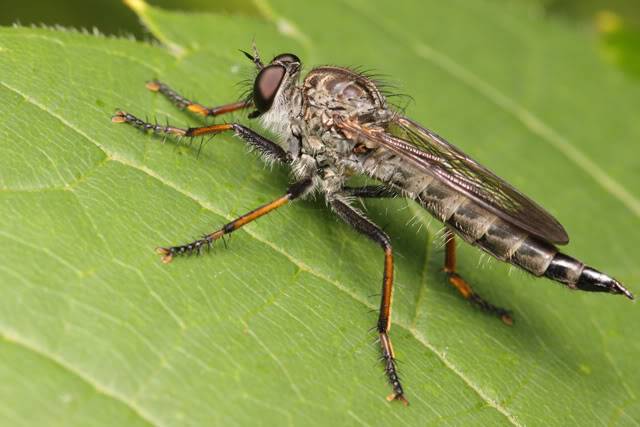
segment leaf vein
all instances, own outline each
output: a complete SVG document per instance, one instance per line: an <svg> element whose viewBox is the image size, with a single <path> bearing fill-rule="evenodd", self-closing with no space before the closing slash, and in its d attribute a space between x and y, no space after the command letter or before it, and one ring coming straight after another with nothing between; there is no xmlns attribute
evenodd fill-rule
<svg viewBox="0 0 640 427"><path fill-rule="evenodd" d="M0 337L7 342L16 345L58 365L60 368L70 373L90 386L99 394L109 398L123 405L147 424L151 426L159 426L163 424L156 420L133 402L129 401L125 396L121 396L118 392L105 387L86 374L76 369L68 363L54 354L16 335L5 330L0 332Z"/></svg>

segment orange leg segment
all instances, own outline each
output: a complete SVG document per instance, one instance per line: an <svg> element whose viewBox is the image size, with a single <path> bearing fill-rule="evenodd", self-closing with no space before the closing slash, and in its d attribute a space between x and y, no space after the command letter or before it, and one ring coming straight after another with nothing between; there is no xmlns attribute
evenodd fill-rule
<svg viewBox="0 0 640 427"><path fill-rule="evenodd" d="M445 231L445 238L446 240L445 249L444 272L448 274L449 283L455 287L462 296L483 310L500 318L505 324L510 325L514 322L508 310L496 306L485 300L476 293L471 287L456 271L456 248L455 235L448 227Z"/></svg>
<svg viewBox="0 0 640 427"><path fill-rule="evenodd" d="M308 179L294 184L289 188L286 194L245 214L226 224L219 229L202 237L202 238L183 245L168 247L160 247L155 250L162 256L162 260L165 264L171 262L174 256L185 255L195 253L200 253L203 249L208 248L217 240L251 222L271 212L304 194L311 186L312 181Z"/></svg>
<svg viewBox="0 0 640 427"><path fill-rule="evenodd" d="M241 101L211 108L192 101L179 94L165 84L156 80L154 80L147 83L146 86L149 90L161 93L180 109L185 109L191 112L204 116L216 116L232 112L251 107L253 102Z"/></svg>
<svg viewBox="0 0 640 427"><path fill-rule="evenodd" d="M247 143L268 159L284 163L289 163L291 159L285 150L277 144L270 140L262 136L245 126L237 123L226 123L200 127L182 128L154 123L147 122L131 114L124 111L116 111L111 120L115 123L125 123L144 131L149 131L158 134L165 135L169 135L180 138L193 138L219 134L225 132L233 132L235 136L240 137Z"/></svg>
<svg viewBox="0 0 640 427"><path fill-rule="evenodd" d="M398 401L408 405L397 371L397 364L389 333L391 325L391 311L393 291L394 264L392 247L389 238L384 231L346 203L343 199L336 197L329 200L330 205L338 216L357 231L379 244L384 251L384 264L382 290L377 328L385 372L393 392L386 398L390 401Z"/></svg>

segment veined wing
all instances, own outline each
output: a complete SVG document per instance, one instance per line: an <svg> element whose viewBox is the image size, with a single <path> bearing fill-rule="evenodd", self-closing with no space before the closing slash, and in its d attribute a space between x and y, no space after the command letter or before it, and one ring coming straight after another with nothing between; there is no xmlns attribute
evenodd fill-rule
<svg viewBox="0 0 640 427"><path fill-rule="evenodd" d="M397 116L386 131L367 127L352 121L343 121L337 124L347 136L355 134L360 138L368 139L396 153L422 170L440 180L451 188L464 194L504 220L513 224L534 235L556 244L566 244L570 240L562 225L550 214L522 193L436 134L405 117Z"/></svg>

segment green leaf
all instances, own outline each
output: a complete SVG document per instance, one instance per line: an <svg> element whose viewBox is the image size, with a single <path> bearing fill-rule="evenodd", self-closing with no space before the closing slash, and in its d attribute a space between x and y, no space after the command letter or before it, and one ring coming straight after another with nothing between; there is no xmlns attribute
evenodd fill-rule
<svg viewBox="0 0 640 427"><path fill-rule="evenodd" d="M626 16L624 20L618 15L611 11L602 11L596 17L596 22L600 35L603 57L636 79L640 78L640 25L634 25L629 23Z"/></svg>
<svg viewBox="0 0 640 427"><path fill-rule="evenodd" d="M544 205L563 222L573 239L566 252L614 275L637 291L640 275L636 254L640 235L640 170L638 163L640 88L601 60L586 36L505 2L398 1L374 8L363 0L300 3L289 0L256 1L264 21L238 16L170 13L131 1L145 24L165 46L47 29L5 28L0 30L0 315L0 417L5 425L497 425L632 425L640 420L637 309L624 298L568 291L551 282L508 271L510 267L492 262L478 267L479 251L461 246L460 271L488 300L514 310L516 323L510 328L474 309L456 294L440 272L442 255L425 212L403 200L368 202L368 213L392 235L397 261L392 335L410 407L385 402L388 391L372 334L383 260L378 248L333 218L322 200L302 201L250 224L208 255L161 265L153 247L184 242L280 195L289 181L286 170L265 168L236 138L218 137L199 148L147 135L109 120L115 107L178 124L202 124L144 88L144 81L158 77L188 96L211 105L234 101L242 89L233 84L252 75L251 65L238 51L256 39L264 57L295 50L309 67L322 63L366 66L390 76L415 98L406 113L439 132Z"/></svg>

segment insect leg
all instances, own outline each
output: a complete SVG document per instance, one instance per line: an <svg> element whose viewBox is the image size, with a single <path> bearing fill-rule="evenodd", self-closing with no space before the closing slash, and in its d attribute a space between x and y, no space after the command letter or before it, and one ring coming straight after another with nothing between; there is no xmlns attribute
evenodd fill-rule
<svg viewBox="0 0 640 427"><path fill-rule="evenodd" d="M156 80L152 80L147 83L146 86L150 91L159 92L162 94L181 110L185 109L191 112L204 116L215 116L243 109L252 106L252 102L248 101L241 101L211 108L192 101L182 96L165 84Z"/></svg>
<svg viewBox="0 0 640 427"><path fill-rule="evenodd" d="M285 150L277 144L255 132L246 126L236 123L217 124L209 126L186 128L180 128L168 125L163 125L146 122L124 111L117 111L111 119L113 123L127 123L144 131L151 131L158 134L169 135L180 137L194 137L208 135L213 135L231 131L237 136L241 138L267 158L285 163L289 163L289 158Z"/></svg>
<svg viewBox="0 0 640 427"><path fill-rule="evenodd" d="M511 325L513 321L509 311L492 304L480 297L462 277L456 273L456 246L454 233L447 227L445 230L446 245L445 250L444 272L448 275L450 284L452 284L464 298L472 302L472 303L488 313L498 316L506 324Z"/></svg>
<svg viewBox="0 0 640 427"><path fill-rule="evenodd" d="M181 245L169 247L161 247L156 250L162 256L162 260L165 264L171 262L174 256L196 253L200 253L203 249L211 246L215 241L249 223L288 203L300 197L311 187L312 183L311 178L292 184L284 195L245 214L226 224L219 229L209 234L205 235L200 239Z"/></svg>
<svg viewBox="0 0 640 427"><path fill-rule="evenodd" d="M380 245L384 251L384 266L382 292L377 329L379 334L382 356L384 362L386 374L394 392L386 399L391 400L398 400L408 405L397 371L396 362L392 345L389 335L389 331L391 324L391 311L393 284L393 254L390 240L386 233L356 210L338 198L339 197L329 198L329 203L337 215L356 230Z"/></svg>

